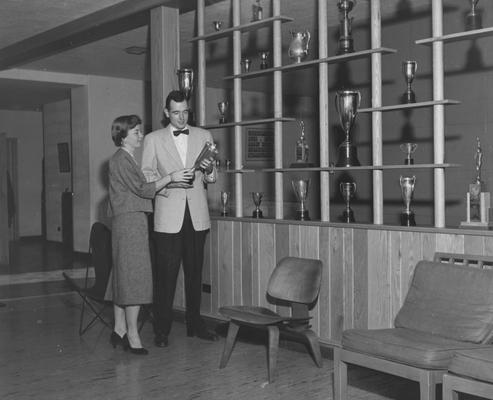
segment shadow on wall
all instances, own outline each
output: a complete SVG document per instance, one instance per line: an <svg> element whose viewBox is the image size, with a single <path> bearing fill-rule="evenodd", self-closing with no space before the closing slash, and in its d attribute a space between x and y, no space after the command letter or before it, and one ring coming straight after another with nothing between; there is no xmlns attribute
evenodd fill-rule
<svg viewBox="0 0 493 400"><path fill-rule="evenodd" d="M99 173L99 182L102 187L106 188L106 195L101 199L97 205L97 211L96 220L105 224L106 226L111 227L111 214L109 202L108 187L109 189L109 179L108 175L109 171L109 161L105 161L101 166Z"/></svg>

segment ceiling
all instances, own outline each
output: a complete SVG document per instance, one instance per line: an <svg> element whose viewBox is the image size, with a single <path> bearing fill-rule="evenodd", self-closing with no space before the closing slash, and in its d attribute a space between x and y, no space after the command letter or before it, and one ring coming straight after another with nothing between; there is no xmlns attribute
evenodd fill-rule
<svg viewBox="0 0 493 400"><path fill-rule="evenodd" d="M123 25L120 33L56 54L16 66L21 69L50 71L108 76L138 79L147 79L148 75L147 55L128 55L123 49L132 46L147 47L148 37L148 29L146 25L137 28L131 27L127 32ZM0 52L6 47L61 25L122 2L121 0L2 0L0 24ZM39 109L40 105L68 97L70 86L66 85L6 79L0 78L0 93L10 93L0 100L0 109ZM180 7L180 31L182 66L192 65L193 46L187 41L194 36L195 14L192 10L196 0L167 0L167 5ZM289 27L298 30L307 28L313 30L313 21L317 21L317 0L282 0L281 4L282 14L296 19ZM430 0L382 0L382 18L398 18L418 12L430 12ZM228 26L226 22L231 20L231 0L206 0L205 26L207 32L212 31L212 20L223 20L223 27ZM230 43L225 38L207 46L207 53L211 60L211 67L229 57ZM368 21L370 0L357 0L357 4L351 14L356 24L360 21ZM327 22L329 26L338 26L338 11L335 0L327 0L329 17ZM251 36L249 45L256 50L268 46L267 35ZM242 23L247 22L250 17L253 0L241 0L242 14ZM261 0L264 10L264 17L269 15L269 0ZM286 37L282 43L289 43L289 29L282 29Z"/></svg>

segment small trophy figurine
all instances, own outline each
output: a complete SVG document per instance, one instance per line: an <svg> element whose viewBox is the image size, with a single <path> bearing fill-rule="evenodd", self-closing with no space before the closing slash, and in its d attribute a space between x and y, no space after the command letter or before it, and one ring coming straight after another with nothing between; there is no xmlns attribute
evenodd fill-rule
<svg viewBox="0 0 493 400"><path fill-rule="evenodd" d="M347 223L351 223L355 222L354 215L353 211L350 206L350 200L354 195L356 191L356 182L340 182L340 190L343 198L346 204L345 210L343 212L342 216L342 220Z"/></svg>
<svg viewBox="0 0 493 400"><path fill-rule="evenodd" d="M252 5L252 22L258 21L262 20L263 16L263 9L261 5L260 4L260 0L256 0L256 3Z"/></svg>
<svg viewBox="0 0 493 400"><path fill-rule="evenodd" d="M267 51L262 51L258 53L261 59L260 68L261 69L266 69L269 67L268 64L267 60L269 55L269 52Z"/></svg>
<svg viewBox="0 0 493 400"><path fill-rule="evenodd" d="M260 208L261 201L263 196L263 193L261 192L251 192L252 198L256 208L255 209L253 212L252 217L255 218L263 218L263 214Z"/></svg>
<svg viewBox="0 0 493 400"><path fill-rule="evenodd" d="M228 109L229 103L225 101L222 101L218 103L218 109L220 114L219 123L222 124L226 123L226 114Z"/></svg>
<svg viewBox="0 0 493 400"><path fill-rule="evenodd" d="M251 65L251 59L247 58L244 58L241 62L241 64L243 68L243 72L248 73L250 69Z"/></svg>
<svg viewBox="0 0 493 400"><path fill-rule="evenodd" d="M225 191L221 191L220 195L221 197L221 203L222 207L221 216L227 216L229 215L228 208L228 204L230 196L230 193Z"/></svg>
<svg viewBox="0 0 493 400"><path fill-rule="evenodd" d="M412 157L412 155L416 150L418 146L416 143L402 143L400 146L401 151L403 151L406 155L404 162L405 165L412 165L414 164L414 160Z"/></svg>
<svg viewBox="0 0 493 400"><path fill-rule="evenodd" d="M301 135L299 139L297 140L296 145L296 150L295 154L296 158L296 163L307 163L308 161L309 151L309 147L307 143L306 144L305 133L305 128L304 121L300 119L299 123L301 130Z"/></svg>
<svg viewBox="0 0 493 400"><path fill-rule="evenodd" d="M411 85L415 77L417 66L417 61L402 61L402 71L406 80L407 86L407 91L403 95L403 103L416 103L416 97L414 92L411 87Z"/></svg>
<svg viewBox="0 0 493 400"><path fill-rule="evenodd" d="M479 1L480 0L466 0L470 3L471 7L471 8L470 12L466 15L466 30L470 30L481 29L482 27L482 20L481 15L477 10L476 8Z"/></svg>
<svg viewBox="0 0 493 400"><path fill-rule="evenodd" d="M307 199L310 180L298 179L291 181L292 186L297 198L300 203L299 207L296 211L296 219L301 221L310 220L308 211L305 206L305 203Z"/></svg>
<svg viewBox="0 0 493 400"><path fill-rule="evenodd" d="M213 25L214 29L216 32L220 31L220 30L222 26L222 21L213 21Z"/></svg>
<svg viewBox="0 0 493 400"><path fill-rule="evenodd" d="M401 226L416 226L415 217L414 212L410 209L410 205L413 195L416 180L416 176L410 177L406 177L400 176L400 180L401 192L405 207L401 215Z"/></svg>
<svg viewBox="0 0 493 400"><path fill-rule="evenodd" d="M337 5L340 11L340 24L339 35L340 33L338 50L337 54L345 54L354 52L352 33L352 20L354 19L349 17L349 13L353 8L355 4L355 0L339 0Z"/></svg>

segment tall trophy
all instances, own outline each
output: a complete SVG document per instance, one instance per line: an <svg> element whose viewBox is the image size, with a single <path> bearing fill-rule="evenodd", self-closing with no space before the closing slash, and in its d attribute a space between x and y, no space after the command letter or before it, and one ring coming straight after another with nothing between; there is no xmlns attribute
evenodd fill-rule
<svg viewBox="0 0 493 400"><path fill-rule="evenodd" d="M229 103L225 101L222 101L218 103L218 109L220 114L219 123L222 124L226 123L226 114L228 109Z"/></svg>
<svg viewBox="0 0 493 400"><path fill-rule="evenodd" d="M406 177L400 176L400 180L401 192L404 203L404 209L401 215L401 226L416 226L415 217L414 212L410 209L410 205L413 195L416 180L415 176L410 177Z"/></svg>
<svg viewBox="0 0 493 400"><path fill-rule="evenodd" d="M263 192L251 192L252 197L255 207L256 207L252 214L253 219L254 218L263 218L263 214L260 208L261 201L263 196Z"/></svg>
<svg viewBox="0 0 493 400"><path fill-rule="evenodd" d="M339 40L338 50L337 54L345 54L354 52L352 33L352 22L353 18L349 17L349 13L353 8L355 4L355 0L339 0L337 5L339 9L340 13L340 27L339 31L340 35Z"/></svg>
<svg viewBox="0 0 493 400"><path fill-rule="evenodd" d="M350 202L351 198L353 198L356 191L356 182L340 182L340 189L341 193L346 205L345 209L342 214L342 220L347 223L351 223L355 222L354 215L353 211L350 206Z"/></svg>
<svg viewBox="0 0 493 400"><path fill-rule="evenodd" d="M300 63L308 54L310 37L310 31L306 30L302 32L296 32L291 30L292 39L289 46L288 51L288 56L292 59L297 63Z"/></svg>
<svg viewBox="0 0 493 400"><path fill-rule="evenodd" d="M402 71L404 76L406 80L407 88L406 92L403 95L403 103L416 103L416 97L414 92L411 87L411 85L415 77L417 66L417 61L402 61Z"/></svg>
<svg viewBox="0 0 493 400"><path fill-rule="evenodd" d="M416 143L412 143L408 142L409 143L402 143L400 146L401 151L403 151L406 155L404 162L405 165L412 165L414 164L414 160L412 157L412 155L416 150L418 146Z"/></svg>
<svg viewBox="0 0 493 400"><path fill-rule="evenodd" d="M470 3L471 7L471 8L470 12L466 15L466 30L470 30L481 29L482 27L482 20L481 15L477 10L477 5L479 1L480 0L466 0Z"/></svg>
<svg viewBox="0 0 493 400"><path fill-rule="evenodd" d="M307 221L305 220L310 220L309 213L305 206L306 201L307 199L310 180L308 178L307 180L301 179L291 180L292 187L298 200L301 203L296 211L296 220Z"/></svg>
<svg viewBox="0 0 493 400"><path fill-rule="evenodd" d="M179 90L184 93L186 99L189 104L189 121L192 125L194 120L193 115L191 108L190 99L193 89L194 81L194 74L193 69L189 68L177 69L178 82Z"/></svg>
<svg viewBox="0 0 493 400"><path fill-rule="evenodd" d="M230 196L230 193L226 191L221 191L220 195L221 203L222 207L221 216L227 216L229 215L228 208L228 204Z"/></svg>
<svg viewBox="0 0 493 400"><path fill-rule="evenodd" d="M361 96L359 91L349 90L341 90L336 93L335 101L336 109L339 115L341 125L345 133L345 140L338 146L338 160L336 164L337 167L359 166L360 164L357 158L357 150L350 140L350 132L354 123L358 108L360 104Z"/></svg>
<svg viewBox="0 0 493 400"><path fill-rule="evenodd" d="M488 228L490 224L490 192L483 192L484 184L481 179L481 170L483 159L483 154L479 137L476 137L477 142L476 151L474 156L475 164L476 176L472 183L469 184L469 190L466 194L467 207L466 212L466 221L461 222L461 226L469 227Z"/></svg>

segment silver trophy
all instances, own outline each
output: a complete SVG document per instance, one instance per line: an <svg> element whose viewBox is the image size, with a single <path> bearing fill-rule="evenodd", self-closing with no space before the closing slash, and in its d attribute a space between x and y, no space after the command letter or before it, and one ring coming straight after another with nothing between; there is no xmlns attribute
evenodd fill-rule
<svg viewBox="0 0 493 400"><path fill-rule="evenodd" d="M218 109L220 114L219 123L222 124L226 123L226 114L228 109L229 103L225 101L222 101L218 103Z"/></svg>
<svg viewBox="0 0 493 400"><path fill-rule="evenodd" d="M416 103L416 97L414 92L411 87L411 85L415 77L416 72L417 68L417 62L408 60L402 62L402 71L407 83L407 91L403 95L403 103Z"/></svg>
<svg viewBox="0 0 493 400"><path fill-rule="evenodd" d="M213 26L215 31L220 31L220 30L222 26L222 21L213 21Z"/></svg>
<svg viewBox="0 0 493 400"><path fill-rule="evenodd" d="M338 50L337 54L343 54L355 52L354 51L352 33L352 22L353 18L349 17L349 13L353 8L355 4L355 0L339 0L337 5L339 9L340 13L340 22L339 35L340 33L339 41Z"/></svg>
<svg viewBox="0 0 493 400"><path fill-rule="evenodd" d="M307 199L310 180L308 179L297 179L291 181L292 187L298 200L300 203L299 207L296 211L296 219L301 221L310 220L309 213L305 206L306 201Z"/></svg>
<svg viewBox="0 0 493 400"><path fill-rule="evenodd" d="M260 51L259 54L261 60L260 65L260 69L267 69L269 66L267 61L269 56L269 51Z"/></svg>
<svg viewBox="0 0 493 400"><path fill-rule="evenodd" d="M255 2L252 6L252 21L258 21L262 20L263 16L263 9L261 5L260 4L260 0L256 0L256 4Z"/></svg>
<svg viewBox="0 0 493 400"><path fill-rule="evenodd" d="M310 32L306 30L302 32L296 32L291 30L292 39L289 46L288 51L288 56L292 59L294 59L296 63L299 63L308 55L309 43L311 37Z"/></svg>
<svg viewBox="0 0 493 400"><path fill-rule="evenodd" d="M358 108L360 104L361 96L359 91L349 90L341 90L336 93L335 101L336 109L339 115L341 124L346 136L344 142L339 145L338 152L338 160L336 164L337 167L359 166L360 164L357 158L357 151L355 146L351 144L350 137L350 133L356 117Z"/></svg>
<svg viewBox="0 0 493 400"><path fill-rule="evenodd" d="M343 198L346 204L345 209L342 214L342 220L347 223L351 223L355 222L354 215L353 211L350 206L350 200L353 198L356 191L356 182L340 182L340 190Z"/></svg>
<svg viewBox="0 0 493 400"><path fill-rule="evenodd" d="M483 190L483 183L481 179L481 171L483 156L480 139L476 137L477 143L476 151L474 156L475 164L476 176L473 182L469 184L469 221L481 221L481 193Z"/></svg>
<svg viewBox="0 0 493 400"><path fill-rule="evenodd" d="M225 191L221 191L220 195L222 208L221 215L222 216L227 216L229 215L228 208L228 204L230 196L230 193Z"/></svg>
<svg viewBox="0 0 493 400"><path fill-rule="evenodd" d="M412 143L408 142L409 143L402 143L400 146L401 151L403 151L406 155L406 157L404 161L405 165L412 165L414 164L414 160L412 157L412 155L416 150L418 146L416 143Z"/></svg>
<svg viewBox="0 0 493 400"><path fill-rule="evenodd" d="M251 192L252 198L256 208L255 209L252 214L253 218L263 218L263 214L260 208L261 201L263 196L263 193L261 192Z"/></svg>
<svg viewBox="0 0 493 400"><path fill-rule="evenodd" d="M193 91L194 81L194 74L193 69L189 68L177 69L178 82L178 86L180 91L184 93L189 106L189 123L194 124L193 112L191 108L190 102L190 98Z"/></svg>
<svg viewBox="0 0 493 400"><path fill-rule="evenodd" d="M210 158L210 159L214 160L216 159L218 154L218 150L216 144L210 142L206 142L203 147L201 151L197 157L192 168L194 170L199 169L202 162L203 161Z"/></svg>
<svg viewBox="0 0 493 400"><path fill-rule="evenodd" d="M248 73L250 71L251 63L251 59L247 58L244 58L241 62L241 64L243 68L243 72Z"/></svg>
<svg viewBox="0 0 493 400"><path fill-rule="evenodd" d="M400 176L400 183L402 198L404 202L404 209L401 215L401 226L416 226L415 218L415 214L410 208L410 204L412 199L416 180L415 176L410 177L406 177Z"/></svg>
<svg viewBox="0 0 493 400"><path fill-rule="evenodd" d="M471 7L470 11L466 16L466 30L470 30L481 29L482 27L482 19L481 15L476 8L479 1L480 0L466 0L470 3Z"/></svg>

